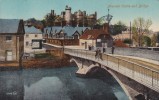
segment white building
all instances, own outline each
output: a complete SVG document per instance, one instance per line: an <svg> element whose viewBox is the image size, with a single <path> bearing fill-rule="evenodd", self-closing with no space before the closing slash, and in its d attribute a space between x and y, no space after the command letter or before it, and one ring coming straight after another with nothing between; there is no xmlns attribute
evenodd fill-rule
<svg viewBox="0 0 159 100"><path fill-rule="evenodd" d="M113 39L109 33L103 30L99 29L93 29L91 30L86 30L80 38L80 47L86 49L90 49L88 50L92 49L91 50L98 48L103 48L112 47L113 43Z"/></svg>
<svg viewBox="0 0 159 100"><path fill-rule="evenodd" d="M45 52L45 50L46 49L42 48L42 43L43 39L41 30L37 29L33 26L30 27L26 26L25 25L25 29L24 44L24 52L27 53L36 53Z"/></svg>

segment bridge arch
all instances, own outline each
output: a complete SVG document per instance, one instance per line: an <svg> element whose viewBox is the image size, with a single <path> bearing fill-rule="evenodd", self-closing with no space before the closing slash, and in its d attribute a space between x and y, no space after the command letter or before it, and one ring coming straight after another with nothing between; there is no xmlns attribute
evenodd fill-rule
<svg viewBox="0 0 159 100"><path fill-rule="evenodd" d="M100 64L96 63L95 62L84 59L78 58L72 58L71 57L70 62L74 62L77 66L78 67L78 71L75 73L82 76L85 76L92 68L96 67L100 67Z"/></svg>
<svg viewBox="0 0 159 100"><path fill-rule="evenodd" d="M93 62L89 61L89 63L87 60L83 59L74 57L70 59L70 62L75 62L78 68L78 71L76 72L77 76L88 77L93 77L91 76L96 77L100 77L102 75L105 77L109 77L110 79L110 76L114 78L119 84L127 95L129 99L129 100L133 100L132 99L129 93L123 84L120 80L112 71L108 69L104 66L102 66L98 63L96 63L92 61ZM103 73L101 74L97 74L98 72Z"/></svg>

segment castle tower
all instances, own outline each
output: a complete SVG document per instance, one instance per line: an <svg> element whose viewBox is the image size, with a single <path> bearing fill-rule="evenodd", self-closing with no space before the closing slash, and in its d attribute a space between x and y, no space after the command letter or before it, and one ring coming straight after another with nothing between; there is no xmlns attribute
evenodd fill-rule
<svg viewBox="0 0 159 100"><path fill-rule="evenodd" d="M97 19L97 12L95 12L95 13L94 16L95 14L95 19Z"/></svg>
<svg viewBox="0 0 159 100"><path fill-rule="evenodd" d="M71 7L68 7L66 4L65 13L65 20L67 25L70 25L71 23L71 14L72 16L71 11Z"/></svg>
<svg viewBox="0 0 159 100"><path fill-rule="evenodd" d="M55 16L54 15L54 10L51 10L51 15Z"/></svg>

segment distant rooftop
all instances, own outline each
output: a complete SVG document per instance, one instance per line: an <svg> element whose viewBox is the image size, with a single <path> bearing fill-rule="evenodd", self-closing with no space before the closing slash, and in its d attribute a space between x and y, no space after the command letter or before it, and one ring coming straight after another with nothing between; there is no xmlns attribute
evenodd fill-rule
<svg viewBox="0 0 159 100"><path fill-rule="evenodd" d="M36 34L42 34L41 30L39 29L37 29L33 26L30 27L26 26L25 27L25 33Z"/></svg>

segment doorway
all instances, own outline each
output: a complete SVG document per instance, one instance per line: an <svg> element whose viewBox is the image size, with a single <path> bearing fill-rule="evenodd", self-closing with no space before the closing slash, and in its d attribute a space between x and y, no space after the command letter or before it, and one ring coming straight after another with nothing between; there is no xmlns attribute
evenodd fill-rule
<svg viewBox="0 0 159 100"><path fill-rule="evenodd" d="M13 55L12 51L7 50L6 53L6 60L8 61L12 61L13 59Z"/></svg>

